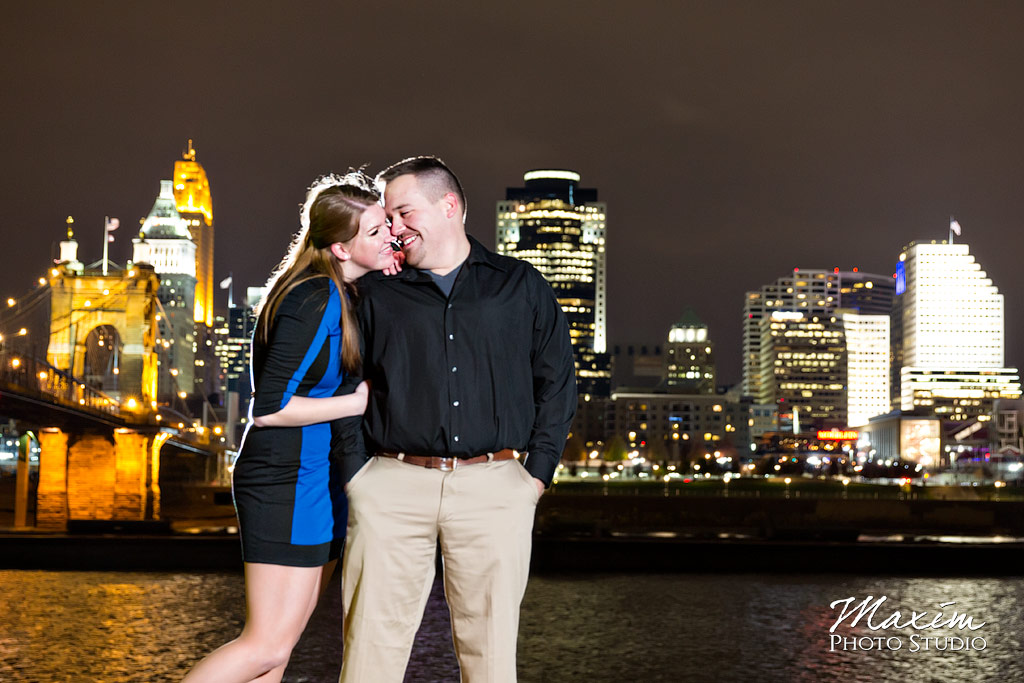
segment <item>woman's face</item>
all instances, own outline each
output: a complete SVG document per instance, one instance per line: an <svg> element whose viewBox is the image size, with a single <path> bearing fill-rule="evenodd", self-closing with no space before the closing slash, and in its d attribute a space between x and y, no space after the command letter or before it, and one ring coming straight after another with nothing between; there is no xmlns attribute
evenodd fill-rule
<svg viewBox="0 0 1024 683"><path fill-rule="evenodd" d="M343 245L344 249L349 255L349 259L343 262L347 279L355 279L370 271L383 269L395 263L395 253L391 247L392 238L387 224L384 209L378 205L373 205L365 210L360 217L358 233L348 242Z"/></svg>

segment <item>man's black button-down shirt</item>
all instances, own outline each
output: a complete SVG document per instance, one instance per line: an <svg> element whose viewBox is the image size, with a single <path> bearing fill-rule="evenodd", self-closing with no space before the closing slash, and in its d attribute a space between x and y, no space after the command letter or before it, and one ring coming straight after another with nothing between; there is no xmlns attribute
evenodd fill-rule
<svg viewBox="0 0 1024 683"><path fill-rule="evenodd" d="M363 374L373 385L363 424L368 453L380 450L438 456L470 457L507 448L530 452L524 464L531 475L549 484L560 459L576 407L574 361L567 322L548 282L527 262L494 254L470 237L471 249L447 297L427 273L409 267L394 277L372 272L360 280L359 316L364 345Z"/></svg>

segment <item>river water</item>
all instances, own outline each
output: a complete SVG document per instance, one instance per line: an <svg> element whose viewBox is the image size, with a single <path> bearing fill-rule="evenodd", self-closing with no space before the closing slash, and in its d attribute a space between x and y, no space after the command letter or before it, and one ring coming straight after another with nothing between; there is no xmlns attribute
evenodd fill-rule
<svg viewBox="0 0 1024 683"><path fill-rule="evenodd" d="M521 682L780 681L1024 681L1024 578L888 578L876 576L731 574L719 575L586 574L533 576L523 607L519 646ZM242 577L233 573L152 573L45 571L0 571L0 681L117 683L175 681L202 655L238 634L244 613ZM339 584L335 578L295 652L285 680L293 683L335 681L341 660ZM443 595L436 584L412 656L406 680L433 683L458 680ZM853 629L846 620L836 628L837 643L832 642L829 631L841 613L828 606L835 600L887 597L875 613L875 626L898 609L904 623L913 611L930 613L916 623L926 627L938 611L970 615L974 629L866 628L863 620Z"/></svg>

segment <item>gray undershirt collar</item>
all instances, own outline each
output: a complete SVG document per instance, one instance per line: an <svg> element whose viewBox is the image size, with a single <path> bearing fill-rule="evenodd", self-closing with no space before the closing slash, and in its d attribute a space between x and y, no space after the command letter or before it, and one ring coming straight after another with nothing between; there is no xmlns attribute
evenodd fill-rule
<svg viewBox="0 0 1024 683"><path fill-rule="evenodd" d="M445 275L439 275L430 270L426 271L445 295L446 297L450 296L455 281L464 263L464 262Z"/></svg>

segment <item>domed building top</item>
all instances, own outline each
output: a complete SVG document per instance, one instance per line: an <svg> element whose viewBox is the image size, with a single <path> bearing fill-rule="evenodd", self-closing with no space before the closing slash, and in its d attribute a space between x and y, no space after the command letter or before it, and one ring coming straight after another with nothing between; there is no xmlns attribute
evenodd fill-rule
<svg viewBox="0 0 1024 683"><path fill-rule="evenodd" d="M167 180L162 180L160 193L142 226L141 236L146 239L191 239L191 235L187 227L186 221L181 217L177 209L173 188L173 181Z"/></svg>

